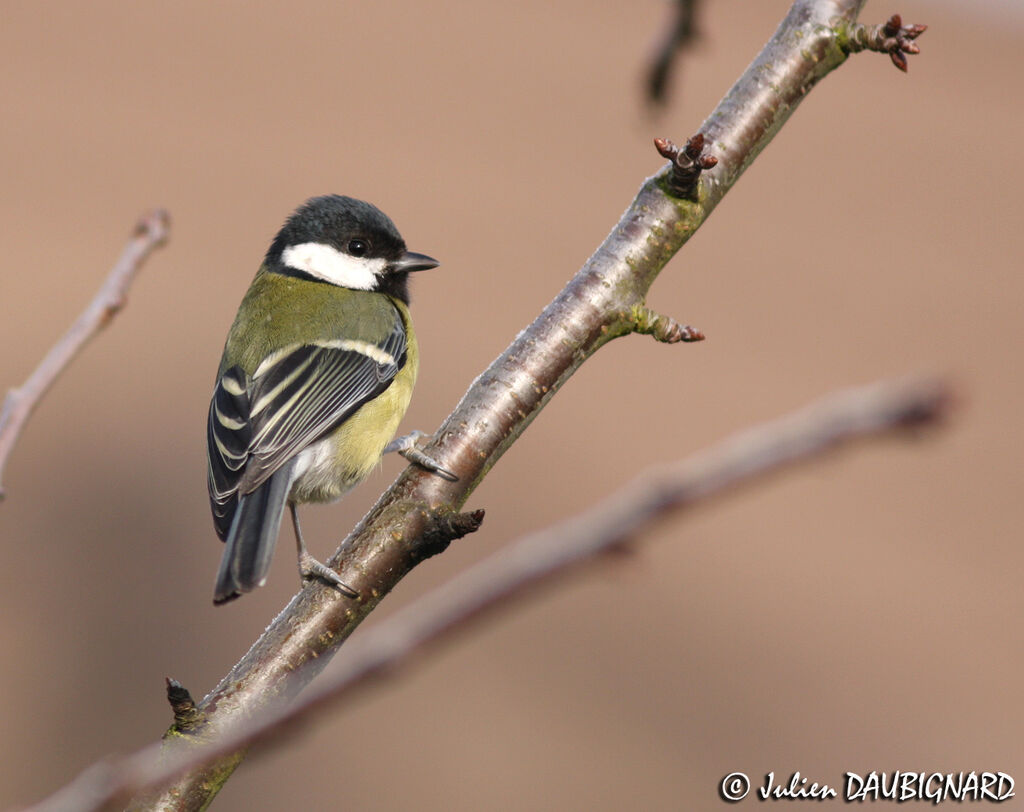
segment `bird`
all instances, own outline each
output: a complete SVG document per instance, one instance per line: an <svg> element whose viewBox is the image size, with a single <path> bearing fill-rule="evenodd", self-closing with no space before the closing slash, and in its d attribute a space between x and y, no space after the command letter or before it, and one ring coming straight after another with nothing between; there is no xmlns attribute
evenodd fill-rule
<svg viewBox="0 0 1024 812"><path fill-rule="evenodd" d="M409 250L392 220L373 204L345 196L333 194L310 198L290 215L274 238L228 332L209 408L207 426L208 489L215 530L225 545L215 585L214 604L222 604L265 584L286 505L292 514L301 580L322 579L350 598L359 594L308 553L299 524L298 504L334 501L365 478L378 463L384 450L396 450L449 480L456 476L415 447L420 431L389 444L408 406L417 375L419 352L409 312L408 274L438 267L438 260Z"/></svg>

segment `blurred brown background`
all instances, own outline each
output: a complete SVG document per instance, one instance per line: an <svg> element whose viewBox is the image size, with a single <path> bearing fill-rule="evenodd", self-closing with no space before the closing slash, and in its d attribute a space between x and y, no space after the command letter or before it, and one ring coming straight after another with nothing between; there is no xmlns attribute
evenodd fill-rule
<svg viewBox="0 0 1024 812"><path fill-rule="evenodd" d="M932 26L904 77L881 55L860 55L822 84L653 287L651 304L708 332L704 345L667 347L637 336L613 343L588 362L490 475L468 504L488 509L484 529L416 570L367 623L371 624L517 536L588 506L639 472L845 385L922 370L949 373L961 389L963 406L948 430L925 442L867 447L766 485L674 524L622 562L601 566L493 623L271 754L247 761L215 804L215 809L674 809L715 807L718 781L728 772L802 774L839 786L846 770L1005 770L1024 780L1019 674L1024 664L1021 587L1021 245L1023 16L1009 4L869 3L864 19L879 22L894 11ZM0 388L19 383L98 288L140 210L159 203L174 215L172 242L147 264L126 309L59 382L31 421L6 471L9 498L0 509L0 806L38 800L101 756L153 741L170 721L162 680L173 675L202 696L237 659L297 588L290 535L285 537L267 587L223 609L210 605L220 548L209 520L204 477L205 414L223 337L269 239L292 208L310 195L335 191L373 200L395 219L412 248L441 258L443 267L415 279L414 310L423 353L420 383L404 428L434 429L471 381L558 290L606 234L645 177L661 166L650 139L691 135L778 24L789 3L707 0L700 19L703 41L684 59L666 115L647 115L639 78L669 11L664 2L189 3L5 3L0 27L4 269L0 277ZM341 504L304 511L314 551L326 556L401 469L394 459Z"/></svg>

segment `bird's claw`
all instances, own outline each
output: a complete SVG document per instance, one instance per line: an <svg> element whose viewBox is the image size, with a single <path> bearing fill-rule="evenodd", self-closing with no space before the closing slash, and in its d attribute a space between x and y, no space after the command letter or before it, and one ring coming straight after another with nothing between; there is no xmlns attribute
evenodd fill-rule
<svg viewBox="0 0 1024 812"><path fill-rule="evenodd" d="M343 582L335 572L314 558L308 553L304 551L298 555L298 562L300 575L303 581L318 579L327 583L337 589L349 598L358 598L360 594Z"/></svg>
<svg viewBox="0 0 1024 812"><path fill-rule="evenodd" d="M458 477L420 449L417 444L420 440L429 439L430 435L418 430L415 430L409 434L396 438L384 448L384 453L396 452L409 461L418 465L448 481L454 482L458 481Z"/></svg>

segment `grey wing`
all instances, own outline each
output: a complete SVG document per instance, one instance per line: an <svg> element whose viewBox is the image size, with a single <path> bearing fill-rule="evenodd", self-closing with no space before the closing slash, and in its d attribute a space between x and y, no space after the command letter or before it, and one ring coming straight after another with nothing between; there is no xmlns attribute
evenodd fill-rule
<svg viewBox="0 0 1024 812"><path fill-rule="evenodd" d="M250 378L238 366L227 370L219 379L210 407L208 423L208 480L211 505L219 537L226 539L240 497L255 490L292 457L342 423L364 403L383 392L405 364L407 344L404 324L396 309L394 329L385 340L377 344L353 339L289 346L265 359Z"/></svg>

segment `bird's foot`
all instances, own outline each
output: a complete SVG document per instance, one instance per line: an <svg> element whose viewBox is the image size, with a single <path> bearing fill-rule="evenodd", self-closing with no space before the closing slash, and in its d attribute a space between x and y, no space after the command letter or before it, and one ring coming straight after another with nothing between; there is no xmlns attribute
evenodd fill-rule
<svg viewBox="0 0 1024 812"><path fill-rule="evenodd" d="M453 482L458 481L458 477L420 449L417 444L424 439L430 439L431 435L417 430L406 435L396 438L384 448L384 453L396 452L411 462L437 474L445 480Z"/></svg>
<svg viewBox="0 0 1024 812"><path fill-rule="evenodd" d="M350 598L358 598L360 594L343 582L335 572L311 556L308 552L302 551L298 557L298 564L300 575L303 581L318 579L325 582Z"/></svg>

